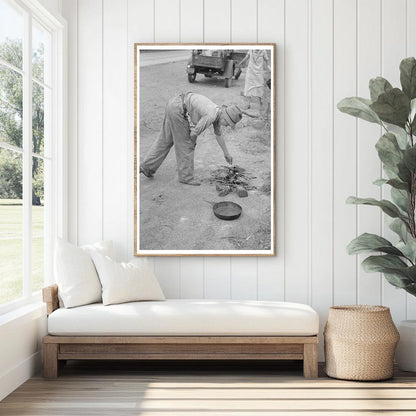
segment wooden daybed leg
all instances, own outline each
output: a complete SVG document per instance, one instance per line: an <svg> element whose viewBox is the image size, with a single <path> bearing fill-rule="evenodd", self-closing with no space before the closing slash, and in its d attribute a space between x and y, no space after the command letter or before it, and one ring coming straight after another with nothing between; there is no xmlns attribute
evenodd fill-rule
<svg viewBox="0 0 416 416"><path fill-rule="evenodd" d="M50 343L44 343L44 378L50 379L54 379L58 377L58 369L59 371L58 362L58 344Z"/></svg>
<svg viewBox="0 0 416 416"><path fill-rule="evenodd" d="M304 377L308 379L318 378L318 345L315 343L304 343L304 352L303 367Z"/></svg>

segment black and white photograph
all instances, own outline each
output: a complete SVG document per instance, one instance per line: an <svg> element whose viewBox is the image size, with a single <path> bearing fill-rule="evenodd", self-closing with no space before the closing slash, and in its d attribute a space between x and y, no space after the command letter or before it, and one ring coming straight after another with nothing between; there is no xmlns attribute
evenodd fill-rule
<svg viewBox="0 0 416 416"><path fill-rule="evenodd" d="M215 44L211 45L169 44L135 44L135 115L135 256L172 256L176 255L205 256L213 255L236 256L271 256L275 255L275 115L275 44Z"/></svg>

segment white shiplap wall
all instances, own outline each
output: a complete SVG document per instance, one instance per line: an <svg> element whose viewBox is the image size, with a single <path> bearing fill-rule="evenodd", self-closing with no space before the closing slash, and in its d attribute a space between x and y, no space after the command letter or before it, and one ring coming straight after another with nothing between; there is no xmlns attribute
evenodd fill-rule
<svg viewBox="0 0 416 416"><path fill-rule="evenodd" d="M359 259L346 255L345 246L358 232L385 232L382 218L375 208L346 206L347 195L380 196L380 190L370 184L381 172L374 146L380 132L378 128L341 114L335 107L340 98L357 94L367 96L368 78L382 74L397 85L399 81L398 65L401 58L416 54L416 29L411 18L416 12L416 0L117 0L62 0L62 11L69 22L70 90L70 239L79 245L101 239L114 239L119 259L131 259L133 248L133 42L275 42L277 48L277 258L158 258L154 260L155 271L168 297L266 299L306 302L319 311L323 325L328 307L333 304L358 303L382 303L391 306L395 320L416 317L416 301L385 283L378 274L368 275L360 270Z"/></svg>

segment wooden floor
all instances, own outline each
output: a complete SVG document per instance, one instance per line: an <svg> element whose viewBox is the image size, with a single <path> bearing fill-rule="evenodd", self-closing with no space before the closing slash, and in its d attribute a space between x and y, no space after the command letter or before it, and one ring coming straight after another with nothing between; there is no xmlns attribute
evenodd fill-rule
<svg viewBox="0 0 416 416"><path fill-rule="evenodd" d="M33 377L0 403L0 415L60 416L117 415L180 416L215 415L219 416L320 415L353 416L368 415L416 415L416 374L396 372L392 380L381 382L352 382L328 379L320 365L320 377L315 380L304 380L299 363L282 364L254 363L160 363L114 362L70 362L58 380L44 380L41 376Z"/></svg>

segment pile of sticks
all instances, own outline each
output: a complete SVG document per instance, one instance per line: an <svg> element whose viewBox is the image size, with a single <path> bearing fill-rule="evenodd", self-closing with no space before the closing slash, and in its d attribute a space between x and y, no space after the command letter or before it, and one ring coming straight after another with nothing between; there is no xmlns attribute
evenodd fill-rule
<svg viewBox="0 0 416 416"><path fill-rule="evenodd" d="M212 172L211 173L211 178L210 182L216 184L216 188L218 195L222 197L227 195L232 192L236 192L239 197L248 197L248 192L246 191L257 189L248 182L254 178L246 175L245 169L240 167L236 165L230 166L223 166L224 165Z"/></svg>

